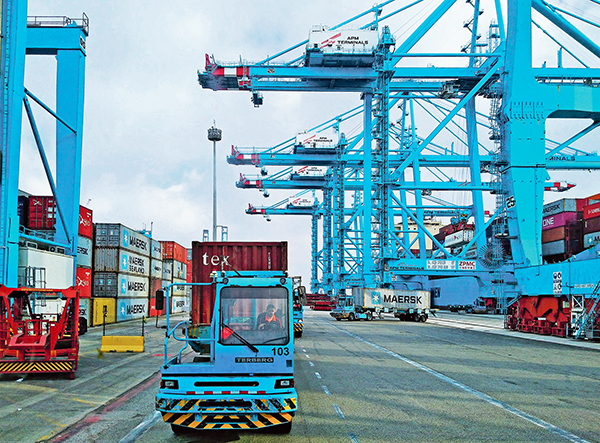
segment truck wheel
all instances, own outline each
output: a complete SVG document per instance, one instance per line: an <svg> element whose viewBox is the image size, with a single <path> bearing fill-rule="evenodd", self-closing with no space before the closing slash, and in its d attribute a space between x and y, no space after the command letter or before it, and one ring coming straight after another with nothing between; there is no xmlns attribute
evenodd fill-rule
<svg viewBox="0 0 600 443"><path fill-rule="evenodd" d="M424 322L426 322L428 318L428 315L427 314L423 314L421 317L421 321Z"/></svg>
<svg viewBox="0 0 600 443"><path fill-rule="evenodd" d="M171 423L171 427L172 431L175 435L184 435L190 433L190 429L184 426L181 426Z"/></svg>
<svg viewBox="0 0 600 443"><path fill-rule="evenodd" d="M373 320L373 316L371 311L367 312L366 317L367 321L371 321Z"/></svg>
<svg viewBox="0 0 600 443"><path fill-rule="evenodd" d="M349 315L348 319L349 321L353 321L355 320L355 316L354 313L351 312Z"/></svg>
<svg viewBox="0 0 600 443"><path fill-rule="evenodd" d="M291 431L292 427L292 423L291 421L284 424L278 425L271 427L267 428L267 432L269 433L276 434L289 434Z"/></svg>
<svg viewBox="0 0 600 443"><path fill-rule="evenodd" d="M341 318L339 317L336 318L337 321L341 321Z"/></svg>

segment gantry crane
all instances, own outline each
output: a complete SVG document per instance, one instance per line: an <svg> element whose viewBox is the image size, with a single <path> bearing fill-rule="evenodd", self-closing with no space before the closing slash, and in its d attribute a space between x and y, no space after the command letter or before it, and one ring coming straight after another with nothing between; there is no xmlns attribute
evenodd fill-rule
<svg viewBox="0 0 600 443"><path fill-rule="evenodd" d="M387 286L401 279L408 287L429 287L428 277L465 276L478 280L482 291L494 292L503 302L518 294L550 294L556 291L552 275L562 270L572 278L561 290L581 289L586 293L592 290L584 274L597 273L600 264L594 247L565 264L543 266L540 235L544 189L554 187L547 171L577 169L599 169L599 156L570 145L598 127L598 83L600 71L589 67L563 67L563 50L579 60L557 37L550 37L560 46L558 67L533 67L531 48L532 24L550 35L532 16L533 10L595 57L600 55L599 47L565 18L577 16L541 0L508 0L508 11L502 11L500 1L471 0L472 16L464 25L471 37L460 52L416 53L415 47L458 2L443 0L405 39L397 41L383 22L422 3L418 0L384 15L382 10L394 2L388 1L326 31L339 30L372 12L376 18L359 29L379 29L377 44L370 53L359 57L328 46L341 32L323 34L322 46L310 39L257 63L222 64L208 57L205 72L198 74L201 86L215 90L239 88L250 92L255 106L263 105L265 91L297 91L360 92L363 103L363 130L355 149L362 162L357 182L362 198L353 216L361 218L361 284ZM448 250L429 233L424 223L425 212L445 209L434 200L453 200L439 197L461 191L469 198L465 216L475 224L474 237L459 251ZM592 120L586 128L555 143L546 139L544 129L547 118L587 118ZM425 158L439 134L454 131L457 126L465 133L457 152L438 154L437 164ZM429 107L439 112L425 137L417 137L414 107ZM480 39L482 4L492 5L495 17L488 21L487 39ZM407 224L419 226L419 249L415 255L407 241ZM492 249L486 260L470 260L466 254L475 247L479 250ZM287 62L279 62L282 56L304 45L304 54ZM429 238L438 248L432 257L426 256L422 239ZM338 203L342 204L349 182L337 180ZM448 169L457 166L464 171L462 179L457 181ZM484 198L492 197L489 220L485 218ZM510 243L511 255L507 257L502 248L502 241ZM484 231L492 226L494 233L488 245ZM337 167L340 171L350 165L338 157ZM489 108L489 120L480 113L481 106ZM402 115L394 123L394 115L399 108ZM340 207L333 211L341 221ZM492 146L481 135L488 133Z"/></svg>

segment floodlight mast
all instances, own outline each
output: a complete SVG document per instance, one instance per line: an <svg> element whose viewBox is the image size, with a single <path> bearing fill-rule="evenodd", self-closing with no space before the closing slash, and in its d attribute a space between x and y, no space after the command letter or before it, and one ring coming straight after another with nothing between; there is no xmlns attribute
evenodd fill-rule
<svg viewBox="0 0 600 443"><path fill-rule="evenodd" d="M217 191L216 168L216 142L221 141L222 137L222 133L221 129L216 128L214 121L213 126L208 129L208 139L213 142L213 219L212 240L217 242Z"/></svg>

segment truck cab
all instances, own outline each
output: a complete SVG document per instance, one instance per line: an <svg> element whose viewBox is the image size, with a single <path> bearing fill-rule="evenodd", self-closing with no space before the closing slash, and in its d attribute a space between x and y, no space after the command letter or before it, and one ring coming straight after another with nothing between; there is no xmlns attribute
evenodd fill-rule
<svg viewBox="0 0 600 443"><path fill-rule="evenodd" d="M270 428L277 432L290 433L293 418L297 410L297 395L294 385L293 303L291 279L281 272L221 272L213 283L216 287L213 315L210 325L191 326L186 320L168 327L165 343L165 362L161 368L161 383L156 399L156 410L161 411L164 421L170 423L173 431L178 434L186 428L201 429L237 429L248 430ZM169 359L169 347L178 346L175 357Z"/></svg>
<svg viewBox="0 0 600 443"><path fill-rule="evenodd" d="M303 316L303 306L306 302L306 288L301 285L301 277L293 277L293 317L294 337L299 338L302 336L304 327Z"/></svg>

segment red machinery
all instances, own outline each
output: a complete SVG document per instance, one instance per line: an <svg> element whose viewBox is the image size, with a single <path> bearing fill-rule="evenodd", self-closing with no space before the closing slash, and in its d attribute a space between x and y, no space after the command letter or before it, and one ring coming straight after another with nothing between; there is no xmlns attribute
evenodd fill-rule
<svg viewBox="0 0 600 443"><path fill-rule="evenodd" d="M8 288L0 285L0 373L68 373L74 380L78 359L79 291L73 287L61 290L33 288ZM32 300L38 297L50 300L60 300L59 305L64 305L60 313L36 313L32 308Z"/></svg>
<svg viewBox="0 0 600 443"><path fill-rule="evenodd" d="M552 335L566 337L568 331L567 327L570 321L570 303L567 296L562 295L557 297L553 296L524 296L508 308L507 317L507 327L511 329L545 335Z"/></svg>

